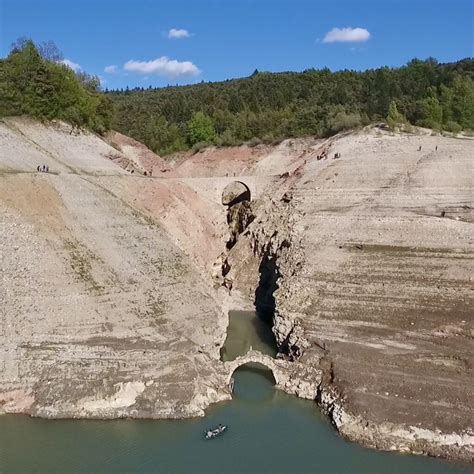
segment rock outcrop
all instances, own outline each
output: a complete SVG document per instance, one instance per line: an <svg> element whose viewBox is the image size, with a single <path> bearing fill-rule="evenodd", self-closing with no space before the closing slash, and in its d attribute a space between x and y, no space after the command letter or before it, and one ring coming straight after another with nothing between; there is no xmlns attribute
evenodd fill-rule
<svg viewBox="0 0 474 474"><path fill-rule="evenodd" d="M422 131L409 136L368 129L322 141L306 139L287 141L275 147L218 149L194 155L158 177L128 172L119 166L132 161L139 170L142 156L135 156L136 144L126 142L128 156L91 134L73 132L65 124L41 125L21 119L0 122L0 247L2 283L0 287L0 412L19 412L48 417L181 417L203 415L208 404L231 397L228 382L230 367L219 361L219 349L225 339L228 309L253 309L255 304L275 312L273 328L279 348L278 386L289 393L316 400L343 436L373 447L472 460L474 452L472 269L472 140L434 136ZM221 202L221 193L230 181L251 182L252 200L241 199L243 188ZM35 172L40 164L48 164L50 173Z"/></svg>
<svg viewBox="0 0 474 474"><path fill-rule="evenodd" d="M472 460L474 453L473 359L472 280L472 180L466 170L470 168L472 141L427 136L391 135L373 131L365 131L327 142L324 147L331 150L322 161L307 153L304 164L292 174L282 175L280 185L273 188L272 195L255 207L255 219L227 257L234 291L251 299L254 295L247 282L264 254L272 254L278 266L274 329L280 349L288 358L304 365L320 360L319 366L323 373L315 398L344 436L372 447L416 452ZM342 159L326 158L340 152ZM418 152L419 143L426 152Z"/></svg>

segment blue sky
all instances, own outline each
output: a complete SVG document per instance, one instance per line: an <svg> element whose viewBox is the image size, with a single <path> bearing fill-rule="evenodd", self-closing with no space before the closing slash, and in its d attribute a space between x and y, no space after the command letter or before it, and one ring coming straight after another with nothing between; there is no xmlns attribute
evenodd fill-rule
<svg viewBox="0 0 474 474"><path fill-rule="evenodd" d="M337 69L364 69L386 65L398 67L414 57L423 58L433 56L443 63L474 56L474 0L323 0L171 0L167 1L135 0L0 0L0 56L7 55L12 41L21 36L31 37L36 43L53 39L71 65L100 76L107 88L158 86L220 80L250 75L255 69L270 71L303 70L311 67Z"/></svg>

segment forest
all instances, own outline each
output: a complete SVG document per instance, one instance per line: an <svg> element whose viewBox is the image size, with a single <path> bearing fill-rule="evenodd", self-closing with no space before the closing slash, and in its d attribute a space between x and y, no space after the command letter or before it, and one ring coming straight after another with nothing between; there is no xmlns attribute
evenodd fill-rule
<svg viewBox="0 0 474 474"><path fill-rule="evenodd" d="M81 71L76 72L62 62L62 55L52 41L37 45L30 39L18 39L7 58L0 59L0 116L27 115L42 120L62 119L76 126L103 133L112 128L142 142L154 151L162 155L192 148L196 151L210 145L225 146L242 144L276 143L285 138L307 136L326 137L343 130L382 121L407 131L414 125L455 133L464 130L474 132L474 60L470 58L443 65L433 58L422 60L415 59L399 69L386 67L363 71L347 70L332 72L328 69L309 69L302 72L275 73L254 71L249 77L218 82L173 87L103 91L98 77Z"/></svg>
<svg viewBox="0 0 474 474"><path fill-rule="evenodd" d="M53 42L46 42L37 46L31 39L21 38L13 44L9 55L5 58L0 60L0 117L26 115L42 121L61 119L77 127L90 129L98 133L104 133L111 127L113 115L113 106L109 98L101 91L99 78L80 71L76 72L62 62L62 55Z"/></svg>
<svg viewBox="0 0 474 474"><path fill-rule="evenodd" d="M410 124L454 132L462 130L474 130L474 60L468 59L441 65L433 57L426 60L413 60L401 68L386 67L360 72L348 70L332 72L328 69L312 69L301 72L272 73L255 71L250 77L214 83L202 83L189 86L108 91L105 95L112 100L115 112L112 126L119 131L141 141L154 151L164 155L191 147L197 150L210 144L222 146L240 144L244 142L252 144L277 142L285 138L311 135L321 137L332 135L342 130L380 121L388 121L391 126L399 124L409 130Z"/></svg>

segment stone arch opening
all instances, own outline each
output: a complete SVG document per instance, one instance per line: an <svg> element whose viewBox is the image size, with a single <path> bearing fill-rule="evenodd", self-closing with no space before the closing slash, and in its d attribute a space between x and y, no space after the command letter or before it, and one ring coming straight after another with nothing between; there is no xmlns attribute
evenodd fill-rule
<svg viewBox="0 0 474 474"><path fill-rule="evenodd" d="M230 250L236 243L239 235L243 232L252 221L254 217L252 211L250 202L251 200L251 195L249 187L244 183L240 181L234 181L227 184L222 193L222 204L227 206L227 222L229 229L229 238L226 244L227 250Z"/></svg>
<svg viewBox="0 0 474 474"><path fill-rule="evenodd" d="M271 367L263 362L251 362L244 362L236 366L232 372L230 373L228 382L231 392L234 393L234 376L236 372L243 369L248 370L254 373L258 374L259 377L263 377L269 381L273 387L274 386L278 385L278 381L274 371Z"/></svg>
<svg viewBox="0 0 474 474"><path fill-rule="evenodd" d="M249 358L243 358L243 360L236 360L229 363L230 367L229 366L228 381L227 379L228 384L232 384L233 377L236 371L244 367L252 370L264 372L271 374L272 379L275 385L277 385L279 380L277 374L273 365L270 361L265 360L266 356L261 357Z"/></svg>
<svg viewBox="0 0 474 474"><path fill-rule="evenodd" d="M240 181L234 181L227 184L224 189L222 193L222 204L229 207L229 208L241 202L246 201L251 201L251 194L250 189L244 182Z"/></svg>

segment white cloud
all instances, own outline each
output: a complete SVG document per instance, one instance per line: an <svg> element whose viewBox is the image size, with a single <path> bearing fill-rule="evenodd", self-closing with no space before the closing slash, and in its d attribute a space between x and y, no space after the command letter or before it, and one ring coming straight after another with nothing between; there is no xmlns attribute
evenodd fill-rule
<svg viewBox="0 0 474 474"><path fill-rule="evenodd" d="M189 31L185 29L177 29L173 28L168 31L167 36L170 39L177 39L188 38L190 35Z"/></svg>
<svg viewBox="0 0 474 474"><path fill-rule="evenodd" d="M60 61L58 61L62 64L63 64L67 66L74 71L77 72L83 69L81 67L79 64L75 63L68 59L64 59Z"/></svg>
<svg viewBox="0 0 474 474"><path fill-rule="evenodd" d="M140 61L130 60L124 64L124 70L128 71L137 72L141 74L154 74L171 78L176 78L182 76L195 76L200 74L201 72L198 67L189 61L185 61L181 62L167 57L168 56L163 56L157 59L148 61Z"/></svg>
<svg viewBox="0 0 474 474"><path fill-rule="evenodd" d="M101 86L105 86L103 85L107 84L107 79L106 79L99 75L98 77L100 82Z"/></svg>
<svg viewBox="0 0 474 474"><path fill-rule="evenodd" d="M364 42L370 39L370 33L367 29L358 27L356 28L346 27L348 28L334 28L328 32L325 36L323 40L324 43L347 42Z"/></svg>
<svg viewBox="0 0 474 474"><path fill-rule="evenodd" d="M117 66L115 65L109 65L104 68L104 72L109 74L113 74L117 72Z"/></svg>

